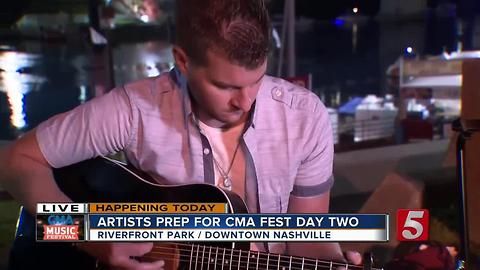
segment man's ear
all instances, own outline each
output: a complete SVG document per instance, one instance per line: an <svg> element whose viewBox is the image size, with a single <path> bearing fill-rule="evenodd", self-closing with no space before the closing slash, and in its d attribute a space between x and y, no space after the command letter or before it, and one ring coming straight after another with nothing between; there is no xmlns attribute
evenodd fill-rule
<svg viewBox="0 0 480 270"><path fill-rule="evenodd" d="M178 46L174 45L172 51L175 61L176 65L181 73L185 76L188 72L188 64L189 60L187 55L183 49Z"/></svg>

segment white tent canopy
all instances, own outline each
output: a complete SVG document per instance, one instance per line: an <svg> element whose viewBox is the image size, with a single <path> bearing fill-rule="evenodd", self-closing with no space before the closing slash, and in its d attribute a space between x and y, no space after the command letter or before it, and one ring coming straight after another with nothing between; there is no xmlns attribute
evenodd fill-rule
<svg viewBox="0 0 480 270"><path fill-rule="evenodd" d="M402 87L427 88L451 87L456 87L460 88L462 84L462 75L440 75L438 76L422 76L416 77L410 80L406 80L402 85Z"/></svg>

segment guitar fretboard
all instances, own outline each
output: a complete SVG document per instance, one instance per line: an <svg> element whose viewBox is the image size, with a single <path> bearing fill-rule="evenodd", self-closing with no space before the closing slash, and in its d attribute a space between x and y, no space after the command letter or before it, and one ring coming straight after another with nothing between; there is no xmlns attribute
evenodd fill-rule
<svg viewBox="0 0 480 270"><path fill-rule="evenodd" d="M245 269L249 270L252 269L256 270L261 269L272 270L306 270L329 269L336 269L340 267L347 269L364 269L362 267L345 263L339 263L328 261L276 254L254 251L239 250L199 245L191 245L190 254L190 260L189 269L196 269L228 270L237 269L235 270Z"/></svg>
<svg viewBox="0 0 480 270"><path fill-rule="evenodd" d="M332 269L364 269L364 266L352 265L347 263L343 263L307 258L277 254L255 251L234 249L211 246L191 244L179 244L177 247L180 253L179 260L185 266L180 269L199 270L256 270L260 269L269 270L309 270ZM156 254L159 256L172 252L172 250L163 250L159 247L155 252L151 253L149 257L153 259L152 255ZM378 270L378 268L368 268L371 269Z"/></svg>

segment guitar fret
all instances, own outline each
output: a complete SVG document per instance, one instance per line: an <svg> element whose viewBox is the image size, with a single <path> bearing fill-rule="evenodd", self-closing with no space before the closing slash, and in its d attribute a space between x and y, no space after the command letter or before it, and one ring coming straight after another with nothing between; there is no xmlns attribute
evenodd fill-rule
<svg viewBox="0 0 480 270"><path fill-rule="evenodd" d="M212 246L210 246L209 249L208 261L207 266L207 270L209 270L210 265L211 261L210 259L211 257L211 252Z"/></svg>
<svg viewBox="0 0 480 270"><path fill-rule="evenodd" d="M203 270L204 259L205 247L206 246L203 246L202 255L201 265L200 269Z"/></svg>
<svg viewBox="0 0 480 270"><path fill-rule="evenodd" d="M189 270L193 269L192 268L193 255L194 245L192 244L191 252L190 259Z"/></svg>
<svg viewBox="0 0 480 270"><path fill-rule="evenodd" d="M259 261L260 253L261 252L257 251L257 259L256 266L256 270L258 270Z"/></svg>
<svg viewBox="0 0 480 270"><path fill-rule="evenodd" d="M195 270L197 269L198 265L198 257L200 245L197 245L197 248L195 262Z"/></svg>
<svg viewBox="0 0 480 270"><path fill-rule="evenodd" d="M301 269L304 270L304 258L302 258L302 264Z"/></svg>
<svg viewBox="0 0 480 270"><path fill-rule="evenodd" d="M350 264L346 263L346 270L348 270L349 265Z"/></svg>
<svg viewBox="0 0 480 270"><path fill-rule="evenodd" d="M318 266L318 259L316 259L315 268L315 270L317 270ZM331 268L330 267L330 269L331 269Z"/></svg>
<svg viewBox="0 0 480 270"><path fill-rule="evenodd" d="M216 252L214 266L214 270L216 270L217 264L218 251L218 247L216 247Z"/></svg>
<svg viewBox="0 0 480 270"><path fill-rule="evenodd" d="M270 253L267 253L267 260L266 269L268 270L269 266L269 262L270 258L268 257L270 257Z"/></svg>
<svg viewBox="0 0 480 270"><path fill-rule="evenodd" d="M249 268L250 254L250 249L247 254L247 265L246 269L248 270Z"/></svg>
<svg viewBox="0 0 480 270"><path fill-rule="evenodd" d="M223 270L225 262L224 258L225 260L225 254L226 248L223 249L222 264L222 270Z"/></svg>
<svg viewBox="0 0 480 270"><path fill-rule="evenodd" d="M289 270L293 269L292 268L292 256L290 256L289 265Z"/></svg>
<svg viewBox="0 0 480 270"><path fill-rule="evenodd" d="M236 270L240 270L240 266L241 256L241 250L239 250L238 266L238 269Z"/></svg>
<svg viewBox="0 0 480 270"><path fill-rule="evenodd" d="M331 260L330 265L330 270L334 269L333 268L333 262Z"/></svg>
<svg viewBox="0 0 480 270"><path fill-rule="evenodd" d="M233 253L233 249L232 247L230 257L229 270L233 269L232 268Z"/></svg>

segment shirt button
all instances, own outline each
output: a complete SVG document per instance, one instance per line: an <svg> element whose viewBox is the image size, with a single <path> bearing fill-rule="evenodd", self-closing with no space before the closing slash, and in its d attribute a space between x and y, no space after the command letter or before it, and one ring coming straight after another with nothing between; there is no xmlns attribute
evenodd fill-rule
<svg viewBox="0 0 480 270"><path fill-rule="evenodd" d="M277 97L281 97L283 93L281 89L277 89L276 91L275 89L275 94Z"/></svg>
<svg viewBox="0 0 480 270"><path fill-rule="evenodd" d="M203 148L205 149L203 151L204 155L208 155L210 152L211 151L207 148Z"/></svg>

